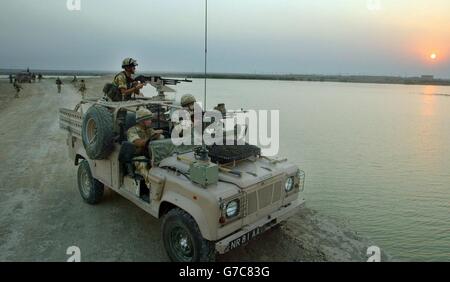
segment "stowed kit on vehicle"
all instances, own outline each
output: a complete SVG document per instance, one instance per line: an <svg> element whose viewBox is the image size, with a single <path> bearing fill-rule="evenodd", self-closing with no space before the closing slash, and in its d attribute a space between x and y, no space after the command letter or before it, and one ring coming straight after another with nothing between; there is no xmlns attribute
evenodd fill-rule
<svg viewBox="0 0 450 282"><path fill-rule="evenodd" d="M60 109L60 127L67 131L67 144L70 157L78 167L78 186L82 197L88 204L96 204L101 200L105 186L120 194L154 217L162 219L162 238L168 255L172 261L213 261L217 253L224 253L232 249L243 245L259 234L285 220L296 212L303 204L304 173L295 165L290 163L285 159L261 157L259 148L248 144L240 146L217 145L209 147L207 158L199 159L200 149L194 146L175 146L170 138L172 125L165 115L168 110L176 106L160 92L157 97L118 102L113 102L106 99L81 101L74 109ZM153 127L164 130L165 139L149 142L148 148L151 152L151 159L135 155L134 146L125 139L125 131L135 124L135 113L139 107L145 107L156 113L153 118Z"/></svg>

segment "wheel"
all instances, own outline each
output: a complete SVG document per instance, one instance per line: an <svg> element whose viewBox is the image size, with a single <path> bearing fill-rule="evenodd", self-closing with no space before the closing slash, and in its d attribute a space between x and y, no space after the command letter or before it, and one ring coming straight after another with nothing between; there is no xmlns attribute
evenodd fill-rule
<svg viewBox="0 0 450 282"><path fill-rule="evenodd" d="M90 204L94 204L98 203L101 199L103 195L104 191L104 185L93 177L90 169L89 164L85 159L79 164L78 171L78 187L83 200Z"/></svg>
<svg viewBox="0 0 450 282"><path fill-rule="evenodd" d="M91 159L98 160L106 158L112 150L114 132L113 131L113 120L112 115L107 108L100 106L93 106L88 109L83 119L82 128L82 141L87 154Z"/></svg>
<svg viewBox="0 0 450 282"><path fill-rule="evenodd" d="M215 260L215 248L214 243L203 238L196 222L188 213L183 210L178 208L174 208L165 215L162 222L162 236L166 252L171 260L177 262L210 262Z"/></svg>

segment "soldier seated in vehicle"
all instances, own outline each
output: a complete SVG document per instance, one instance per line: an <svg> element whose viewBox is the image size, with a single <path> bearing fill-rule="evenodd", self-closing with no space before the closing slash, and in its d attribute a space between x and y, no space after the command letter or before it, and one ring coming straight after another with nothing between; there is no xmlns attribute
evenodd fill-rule
<svg viewBox="0 0 450 282"><path fill-rule="evenodd" d="M162 134L164 130L156 130L151 127L153 115L151 111L145 108L141 108L136 113L136 125L128 129L127 133L127 137L128 141L134 144L136 149L136 155L141 156L145 156L150 159L150 153L148 149L148 143L151 141L164 138Z"/></svg>

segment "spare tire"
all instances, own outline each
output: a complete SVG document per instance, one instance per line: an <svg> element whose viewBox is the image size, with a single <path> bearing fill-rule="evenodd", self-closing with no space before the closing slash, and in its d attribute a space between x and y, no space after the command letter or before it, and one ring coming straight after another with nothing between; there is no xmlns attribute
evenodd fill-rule
<svg viewBox="0 0 450 282"><path fill-rule="evenodd" d="M95 105L90 107L83 118L82 129L82 139L84 147L89 158L96 160L104 159L108 156L112 149L114 132L113 131L113 118L111 113L104 107Z"/></svg>
<svg viewBox="0 0 450 282"><path fill-rule="evenodd" d="M132 112L127 112L127 113L125 121L125 126L124 130L127 131L127 130L135 125L136 125L136 114Z"/></svg>

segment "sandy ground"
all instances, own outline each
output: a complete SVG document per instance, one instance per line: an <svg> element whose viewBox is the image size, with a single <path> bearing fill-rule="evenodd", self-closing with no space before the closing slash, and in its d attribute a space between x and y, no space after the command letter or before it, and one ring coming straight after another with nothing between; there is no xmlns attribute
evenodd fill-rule
<svg viewBox="0 0 450 282"><path fill-rule="evenodd" d="M66 81L61 95L57 94L53 78L38 83L25 84L19 98L14 98L14 90L7 80L0 80L0 160L0 261L67 261L66 249L70 246L78 246L81 250L81 260L86 261L167 261L160 234L160 222L110 190L106 190L103 200L99 205L93 206L84 203L79 194L76 182L76 168L68 158L64 131L59 129L58 118L58 108L65 107L72 108L81 97L70 81ZM306 207L295 216L278 228L266 232L246 246L217 257L217 261L366 261L366 248L372 245L368 240L361 238L344 226ZM98 96L106 79L91 78L86 80L88 91L88 97Z"/></svg>

